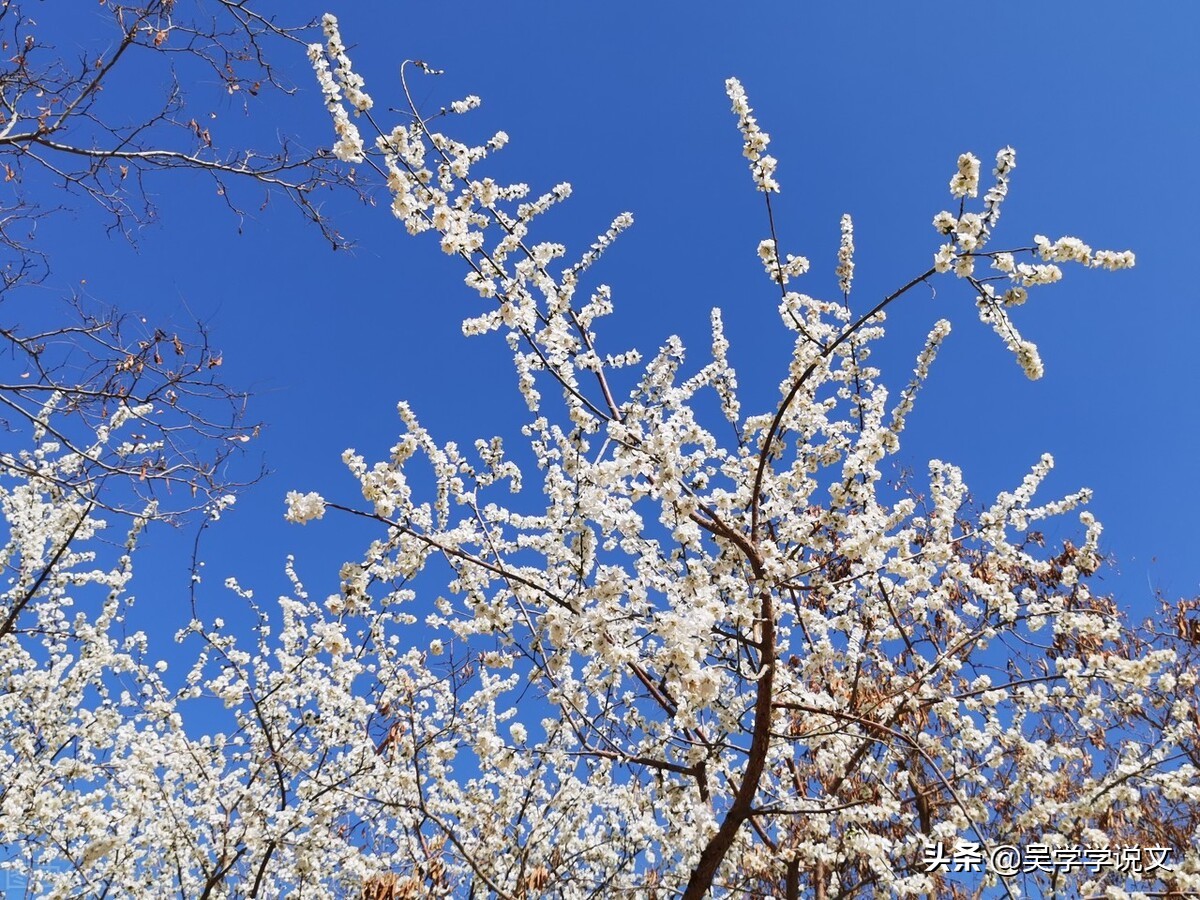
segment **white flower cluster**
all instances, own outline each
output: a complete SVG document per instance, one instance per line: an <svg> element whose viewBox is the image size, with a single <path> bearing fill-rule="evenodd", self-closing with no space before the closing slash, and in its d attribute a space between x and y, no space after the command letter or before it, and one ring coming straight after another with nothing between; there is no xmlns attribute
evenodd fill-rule
<svg viewBox="0 0 1200 900"><path fill-rule="evenodd" d="M362 78L354 72L344 44L341 38L336 17L327 13L322 17L322 27L326 42L326 51L335 63L333 75L351 106L357 114L371 110L373 103L371 97L362 90L364 82Z"/></svg>
<svg viewBox="0 0 1200 900"><path fill-rule="evenodd" d="M793 278L805 274L810 266L809 260L805 257L788 254L782 261L779 257L774 239L763 239L758 246L758 255L768 276L777 284L786 285Z"/></svg>
<svg viewBox="0 0 1200 900"><path fill-rule="evenodd" d="M461 100L453 101L450 105L451 111L456 114L464 114L479 107L482 103L481 98L475 95L469 95Z"/></svg>
<svg viewBox="0 0 1200 900"><path fill-rule="evenodd" d="M1007 195L1009 182L1012 170L1016 167L1016 156L1015 151L1010 145L997 152L993 173L996 180L984 196L984 210L983 217L985 228L990 229L994 228L998 222L1002 204Z"/></svg>
<svg viewBox="0 0 1200 900"><path fill-rule="evenodd" d="M752 177L758 190L766 193L779 192L779 183L773 178L778 161L772 156L763 152L770 142L770 136L759 127L756 119L752 114L745 91L738 79L729 77L726 81L726 92L732 103L732 110L738 117L738 127L744 137L743 154L749 161Z"/></svg>
<svg viewBox="0 0 1200 900"><path fill-rule="evenodd" d="M1135 254L1131 251L1112 251L1102 250L1094 253L1091 262L1092 266L1101 267L1112 271L1133 267L1136 263Z"/></svg>
<svg viewBox="0 0 1200 900"><path fill-rule="evenodd" d="M850 294L854 272L854 254L853 223L849 214L844 214L840 219L841 236L836 273L841 291L845 295Z"/></svg>
<svg viewBox="0 0 1200 900"><path fill-rule="evenodd" d="M980 160L971 153L964 153L959 156L957 164L957 171L950 181L950 189L951 195L958 198L977 197L981 166Z"/></svg>
<svg viewBox="0 0 1200 900"><path fill-rule="evenodd" d="M952 328L951 323L944 318L936 322L926 339L926 343L917 359L912 378L902 394L900 403L895 407L889 431L893 434L898 434L903 431L908 413L912 410L916 393L928 378L931 366L941 345L951 332Z"/></svg>
<svg viewBox="0 0 1200 900"><path fill-rule="evenodd" d="M580 274L592 266L622 233L633 225L634 220L631 213L622 213L614 219L607 230L597 238L586 253L580 258L579 262L563 273L563 280L572 285L576 283Z"/></svg>
<svg viewBox="0 0 1200 900"><path fill-rule="evenodd" d="M1007 313L1007 309L1024 303L1028 298L1028 288L1058 283L1064 275L1057 262L1072 262L1115 270L1134 266L1135 258L1132 252L1093 251L1091 247L1075 237L1064 237L1054 242L1041 235L1034 236L1034 247L1016 251L989 251L984 249L999 218L1001 206L1008 192L1010 175L1016 164L1015 151L1009 146L997 152L994 174L997 180L985 195L981 214L963 211L957 216L945 209L934 216L932 224L938 233L951 238L950 242L942 244L934 255L932 272L940 274L952 272L958 277L968 280L976 290L980 318L992 327L1014 354L1026 375L1032 379L1039 379L1045 371L1035 344L1022 338ZM980 162L973 154L965 153L958 158L958 170L950 182L951 195L961 198L977 196ZM976 261L981 258L990 259L992 268L1008 278L1010 286L1000 294L990 279L980 279L975 272ZM1016 253L1032 251L1043 263L1017 262Z"/></svg>
<svg viewBox="0 0 1200 900"><path fill-rule="evenodd" d="M1034 242L1036 250L1042 259L1057 262L1075 262L1086 266L1099 267L1111 270L1130 268L1136 264L1136 256L1130 251L1096 251L1076 237L1064 236L1053 242L1043 235L1035 235Z"/></svg>
<svg viewBox="0 0 1200 900"><path fill-rule="evenodd" d="M308 56L313 67L323 94L326 107L333 119L337 140L332 149L338 159L345 162L362 162L365 158L364 145L358 128L351 122L343 101L343 94L357 114L369 110L373 104L371 97L363 90L363 79L354 72L339 32L337 20L333 15L324 14L322 25L326 41L325 45L315 43L308 46ZM330 72L329 61L331 57L335 63L334 71Z"/></svg>
<svg viewBox="0 0 1200 900"><path fill-rule="evenodd" d="M325 500L315 492L301 493L294 491L289 491L286 497L287 508L285 519L290 522L301 524L323 517L325 512Z"/></svg>

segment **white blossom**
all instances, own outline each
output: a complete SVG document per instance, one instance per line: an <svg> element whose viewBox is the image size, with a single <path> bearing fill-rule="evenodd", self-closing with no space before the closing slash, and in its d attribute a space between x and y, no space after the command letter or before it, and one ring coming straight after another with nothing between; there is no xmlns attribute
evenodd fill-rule
<svg viewBox="0 0 1200 900"><path fill-rule="evenodd" d="M971 153L964 153L958 157L958 170L950 182L950 189L952 196L963 198L977 196L980 171L980 160Z"/></svg>
<svg viewBox="0 0 1200 900"><path fill-rule="evenodd" d="M302 494L296 491L289 491L286 498L287 504L286 520L290 522L304 524L313 520L323 518L325 511L325 500L315 492L310 492Z"/></svg>
<svg viewBox="0 0 1200 900"><path fill-rule="evenodd" d="M854 255L853 224L850 216L846 214L841 217L841 239L838 256L837 274L839 281L839 286L843 294L850 294L854 270L853 253Z"/></svg>

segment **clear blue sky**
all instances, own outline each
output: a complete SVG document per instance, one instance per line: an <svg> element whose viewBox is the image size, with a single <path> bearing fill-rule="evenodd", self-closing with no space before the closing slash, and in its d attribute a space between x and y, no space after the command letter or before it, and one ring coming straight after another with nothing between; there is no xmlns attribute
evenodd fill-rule
<svg viewBox="0 0 1200 900"><path fill-rule="evenodd" d="M497 177L529 181L536 191L569 179L576 193L537 233L578 251L617 214L629 209L638 221L602 264L619 310L601 333L606 350L655 349L671 332L683 335L699 365L706 357L708 309L723 307L747 412L773 408L788 349L754 248L767 232L761 197L753 191L722 83L739 76L780 160L777 212L782 248L814 261L802 291L833 294L839 215L854 215L858 251L855 299L861 309L927 268L939 242L929 219L951 203L946 187L958 153L970 150L986 162L1006 143L1018 149L1018 168L994 245L1024 245L1034 233L1078 235L1094 247L1137 251L1138 268L1115 274L1068 268L1063 283L1036 291L1014 320L1041 348L1047 375L1031 384L976 313L966 286L949 278L894 307L881 360L888 384L901 386L930 324L944 315L956 326L911 421L902 458L920 473L931 456L958 464L981 501L1016 485L1043 451L1057 459L1046 497L1090 485L1117 570L1104 573L1127 609L1149 612L1151 584L1177 596L1200 591L1197 395L1198 292L1192 278L1200 181L1188 170L1200 156L1199 7L1192 4L1010 3L1002 6L862 3L688 4L459 3L450 12L411 3L297 0L287 14L334 12L383 122L400 102L398 63L424 58L448 74L414 82L432 109L473 92L485 106L460 122L473 138L504 128L513 141L497 160ZM301 528L282 522L284 492L311 489L353 503L356 488L338 460L346 446L381 459L399 431L394 403L406 398L441 441L505 434L514 442L517 405L508 357L500 339L463 339L458 323L479 307L458 261L442 256L431 238L411 239L388 212L330 194L325 208L359 248L336 254L282 202L254 214L241 230L203 179L163 178L152 185L161 200L160 222L140 233L137 249L107 236L89 209L49 223L40 236L56 263L50 284L64 290L86 278L89 293L158 319L186 320L185 307L208 322L231 383L256 393L251 415L267 427L248 453L247 472L263 459L272 470L206 540L210 613L228 603L216 586L233 573L267 600L283 590L283 556L292 551L319 596L335 584L337 564L360 553L369 533L335 518ZM263 141L282 131L311 146L333 142L329 123L301 48L276 61L302 88L295 98L265 100L247 120L233 103L212 107L216 142ZM138 588L172 630L188 618L180 541L152 533ZM72 40L112 39L102 19L80 16Z"/></svg>

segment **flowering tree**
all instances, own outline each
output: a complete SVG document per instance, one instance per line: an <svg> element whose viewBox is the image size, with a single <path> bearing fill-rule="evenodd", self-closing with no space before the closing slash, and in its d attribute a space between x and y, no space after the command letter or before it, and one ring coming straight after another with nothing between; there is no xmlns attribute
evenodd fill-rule
<svg viewBox="0 0 1200 900"><path fill-rule="evenodd" d="M1074 264L1120 270L1134 263L1131 253L1094 250L1074 237L992 246L1016 156L1003 148L980 200L981 161L964 153L949 184L955 207L933 217L941 246L910 280L877 302L855 303L853 224L847 215L827 300L793 290L810 261L786 251L771 222L778 167L738 81L726 85L769 230L758 251L794 349L776 395L745 414L719 310L711 312L711 361L688 368L678 338L651 354L601 349L596 325L613 309L609 286L588 283L593 265L633 218L622 214L575 263L559 266L565 246L530 238L533 220L571 194L564 183L541 195L476 173L507 135L471 147L436 129L436 121L480 105L473 95L427 117L413 101L406 78L424 62L401 67L408 117L391 129L378 122L331 15L309 53L335 127L334 156L387 184L393 213L413 235L433 231L489 309L463 322L467 336L503 332L529 416L519 431L529 450L510 455L500 437L479 439L471 451L437 441L402 402L400 437L385 461L347 450L342 459L361 487L361 504L292 491L285 516L301 524L341 514L376 522L379 536L340 572L341 590L319 602L288 565L294 591L268 611L234 580L229 583L260 615L249 646L219 622L196 621L178 639L196 658L181 686L169 686L142 637L124 637L130 553L110 568L89 569L97 512L55 492L56 480L88 458L40 433L28 467L10 469L3 500L11 536L4 559L19 576L4 597L3 765L11 774L0 798L0 846L36 892L202 896L813 896L962 896L994 889L1008 896L1183 896L1200 891L1197 683L1200 622L1194 602L1171 605L1157 621L1136 629L1088 585L1101 560L1087 492L1035 501L1053 461L1045 455L1018 487L975 510L956 467L935 459L921 482L885 483L881 465L897 455L907 418L951 323L934 324L905 387L892 396L868 359L890 307L939 277L960 281L1030 378L1042 375L1038 350L1018 334L1008 312ZM1008 846L1105 851L1125 865L1003 867ZM232 711L229 731L197 736L184 719L211 697ZM1082 539L1047 549L1040 522L1078 510ZM991 860L991 870L956 880L936 864L970 846ZM100 590L97 613L67 613L77 595ZM1163 847L1165 866L1120 854L1139 847Z"/></svg>

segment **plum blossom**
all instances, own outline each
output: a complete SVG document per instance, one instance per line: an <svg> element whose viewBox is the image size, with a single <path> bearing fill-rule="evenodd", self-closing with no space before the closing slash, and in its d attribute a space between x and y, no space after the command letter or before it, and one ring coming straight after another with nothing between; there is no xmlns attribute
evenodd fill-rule
<svg viewBox="0 0 1200 900"><path fill-rule="evenodd" d="M981 164L979 159L969 152L959 155L958 162L958 170L949 183L952 196L960 198L973 197L977 196Z"/></svg>
<svg viewBox="0 0 1200 900"><path fill-rule="evenodd" d="M310 521L322 518L325 512L325 500L315 492L310 492L302 494L296 491L289 491L286 498L287 504L286 520L293 523L304 524Z"/></svg>

